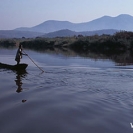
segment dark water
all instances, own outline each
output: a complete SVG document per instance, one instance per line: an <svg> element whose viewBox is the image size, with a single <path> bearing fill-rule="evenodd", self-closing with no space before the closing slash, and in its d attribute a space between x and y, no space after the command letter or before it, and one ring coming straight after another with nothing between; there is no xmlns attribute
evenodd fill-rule
<svg viewBox="0 0 133 133"><path fill-rule="evenodd" d="M29 55L45 72L43 74L27 57L23 57L22 61L30 64L25 73L19 73L8 70L0 69L0 133L132 133L133 130L129 124L133 122L133 66L129 66L119 67L115 66L115 63L109 60L93 60L88 58L74 57L67 57L60 54L55 54L39 53L30 51L26 51ZM15 64L14 57L16 50L8 50L0 49L0 62Z"/></svg>

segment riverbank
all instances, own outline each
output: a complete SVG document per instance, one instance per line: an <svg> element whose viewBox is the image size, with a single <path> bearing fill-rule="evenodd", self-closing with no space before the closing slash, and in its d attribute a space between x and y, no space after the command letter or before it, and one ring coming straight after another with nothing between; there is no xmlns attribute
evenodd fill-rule
<svg viewBox="0 0 133 133"><path fill-rule="evenodd" d="M105 35L97 36L99 35L91 36L82 36L66 37L47 38L39 38L22 41L21 43L25 49L26 48L37 50L51 49L55 47L62 48L69 48L75 51L80 52L89 52L89 51L97 53L107 53L109 54L122 53L128 50L131 50L132 52L133 46L133 32L128 32L122 31L124 32L119 32L114 35Z"/></svg>
<svg viewBox="0 0 133 133"><path fill-rule="evenodd" d="M95 57L101 57L110 58L117 61L119 63L125 62L123 63L126 64L132 64L133 60L132 58L133 48L133 32L122 31L112 35L105 35L97 36L99 35L89 36L84 36L80 35L72 37L66 37L46 38L26 38L16 39L0 40L0 46L2 47L11 48L9 47L14 47L20 43L23 45L23 48L38 51L45 51L49 50L53 51L57 51L57 49L60 49L60 51L73 51L79 55L83 56L90 55L95 55Z"/></svg>

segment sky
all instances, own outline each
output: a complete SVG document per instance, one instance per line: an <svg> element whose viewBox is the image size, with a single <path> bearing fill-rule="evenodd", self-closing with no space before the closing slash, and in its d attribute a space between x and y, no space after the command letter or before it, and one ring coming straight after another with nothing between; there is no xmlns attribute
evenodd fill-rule
<svg viewBox="0 0 133 133"><path fill-rule="evenodd" d="M0 30L11 30L20 27L32 27L44 22L45 21L50 20L69 21L75 23L89 22L90 21L101 17L105 15L115 17L121 14L128 14L133 16L133 0L0 0Z"/></svg>

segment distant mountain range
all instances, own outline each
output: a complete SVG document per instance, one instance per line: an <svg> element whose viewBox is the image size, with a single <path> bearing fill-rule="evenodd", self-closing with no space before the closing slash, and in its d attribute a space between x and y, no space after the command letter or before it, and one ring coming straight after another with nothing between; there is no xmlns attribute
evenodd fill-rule
<svg viewBox="0 0 133 133"><path fill-rule="evenodd" d="M9 30L0 30L0 38L20 38L24 37L29 38L35 38L35 37L44 35L44 33L37 32L25 31Z"/></svg>
<svg viewBox="0 0 133 133"><path fill-rule="evenodd" d="M105 34L112 35L118 31L118 30L109 29L105 30L101 30L91 31L81 32L77 32L66 29L65 30L61 30L53 32L48 33L42 36L43 37L47 37L51 38L56 37L66 37L67 35L67 37L76 35L76 36L80 35L87 36L96 35L100 35Z"/></svg>
<svg viewBox="0 0 133 133"><path fill-rule="evenodd" d="M46 33L53 32L64 29L68 29L72 31L80 32L85 31L92 31L96 30L111 29L120 30L133 31L133 16L128 15L124 14L123 14L116 17L104 16L102 17L89 22L83 23L73 23L66 21L60 21L50 20L33 27L29 28L18 28L14 30L26 31L30 31Z"/></svg>
<svg viewBox="0 0 133 133"><path fill-rule="evenodd" d="M8 38L15 37L31 37L42 36L47 37L66 36L71 36L80 34L84 35L103 34L112 34L116 32L117 31L122 30L129 31L133 31L133 16L131 16L126 14L122 14L116 17L104 16L100 18L88 22L80 23L72 23L68 21L60 21L52 20L46 21L40 24L33 27L27 28L29 27L23 27L15 29L11 31L0 31L0 39L3 35L3 37L10 37Z"/></svg>
<svg viewBox="0 0 133 133"><path fill-rule="evenodd" d="M0 31L0 38L22 38L22 37L26 38L30 38L43 37L49 38L60 37L68 37L81 35L85 36L98 35L107 34L112 35L117 32L117 30L113 30L109 29L105 30L89 31L83 32L77 32L66 29L62 30L56 31L55 32L51 32L46 34L37 32L25 31L8 30L5 31L3 30Z"/></svg>

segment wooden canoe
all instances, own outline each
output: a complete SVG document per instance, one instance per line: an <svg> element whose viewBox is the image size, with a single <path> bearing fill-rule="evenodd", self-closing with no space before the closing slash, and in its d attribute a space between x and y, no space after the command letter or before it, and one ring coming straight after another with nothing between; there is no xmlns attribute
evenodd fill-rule
<svg viewBox="0 0 133 133"><path fill-rule="evenodd" d="M0 63L0 68L13 70L18 71L22 71L26 69L28 65L29 64L26 64L22 63L24 64L12 65L1 63Z"/></svg>

